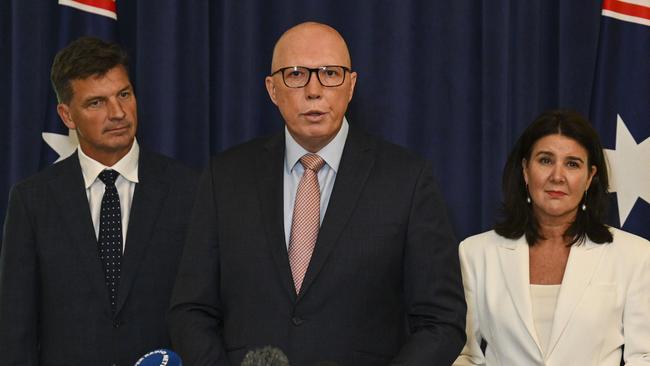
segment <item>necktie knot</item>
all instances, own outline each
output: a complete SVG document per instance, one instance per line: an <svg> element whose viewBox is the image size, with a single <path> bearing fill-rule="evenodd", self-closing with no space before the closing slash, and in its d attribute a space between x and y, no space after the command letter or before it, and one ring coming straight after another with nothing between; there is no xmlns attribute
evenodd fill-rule
<svg viewBox="0 0 650 366"><path fill-rule="evenodd" d="M112 170L104 170L99 174L99 178L106 186L110 186L114 185L116 180L119 175L118 171Z"/></svg>
<svg viewBox="0 0 650 366"><path fill-rule="evenodd" d="M300 159L300 161L304 168L307 169L317 172L322 168L325 162L321 157L316 154L310 153L303 155Z"/></svg>

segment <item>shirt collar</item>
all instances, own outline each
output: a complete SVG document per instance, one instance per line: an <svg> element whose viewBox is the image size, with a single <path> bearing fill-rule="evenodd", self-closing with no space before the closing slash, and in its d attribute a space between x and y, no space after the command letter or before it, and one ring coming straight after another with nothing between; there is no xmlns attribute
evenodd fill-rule
<svg viewBox="0 0 650 366"><path fill-rule="evenodd" d="M346 118L344 117L341 127L336 135L327 145L317 152L316 152L334 172L338 171L339 166L349 129L349 125ZM296 142L289 132L285 125L285 167L287 171L292 171L301 157L309 152Z"/></svg>
<svg viewBox="0 0 650 366"><path fill-rule="evenodd" d="M77 148L78 156L83 176L86 190L95 182L95 181L101 172L106 169L112 169L118 172L122 177L131 182L135 183L139 183L138 174L139 146L136 139L131 148L127 154L110 168L91 158L83 152L81 148Z"/></svg>

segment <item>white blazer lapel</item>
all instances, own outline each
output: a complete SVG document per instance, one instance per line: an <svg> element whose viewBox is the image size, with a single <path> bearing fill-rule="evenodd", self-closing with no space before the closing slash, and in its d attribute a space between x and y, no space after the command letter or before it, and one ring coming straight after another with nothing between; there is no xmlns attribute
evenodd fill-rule
<svg viewBox="0 0 650 366"><path fill-rule="evenodd" d="M498 250L503 277L515 307L522 322L525 326L531 338L537 346L540 353L542 352L535 328L532 313L532 303L530 291L529 258L529 248L524 235L516 241L504 241Z"/></svg>
<svg viewBox="0 0 650 366"><path fill-rule="evenodd" d="M572 246L567 263L556 307L546 359L550 356L555 349L569 321L572 317L576 308L583 296L602 258L604 251L601 245L595 244L588 240L584 244L577 246Z"/></svg>

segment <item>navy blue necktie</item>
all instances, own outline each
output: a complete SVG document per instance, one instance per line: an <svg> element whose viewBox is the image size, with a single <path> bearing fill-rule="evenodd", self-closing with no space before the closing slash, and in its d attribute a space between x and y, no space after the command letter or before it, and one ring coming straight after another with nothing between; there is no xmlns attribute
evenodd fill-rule
<svg viewBox="0 0 650 366"><path fill-rule="evenodd" d="M99 257L103 265L105 277L105 281L109 294L112 312L115 312L116 308L117 291L119 283L120 277L122 253L122 226L120 202L118 193L115 185L115 181L120 174L113 170L103 170L99 175L99 179L106 185L101 204L99 232L98 241Z"/></svg>

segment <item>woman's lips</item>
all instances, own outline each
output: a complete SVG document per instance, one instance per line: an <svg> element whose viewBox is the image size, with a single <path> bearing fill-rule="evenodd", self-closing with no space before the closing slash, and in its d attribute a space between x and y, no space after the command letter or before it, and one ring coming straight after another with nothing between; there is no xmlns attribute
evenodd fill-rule
<svg viewBox="0 0 650 366"><path fill-rule="evenodd" d="M563 197L567 195L565 192L559 191L546 191L547 194L553 198L559 198Z"/></svg>

